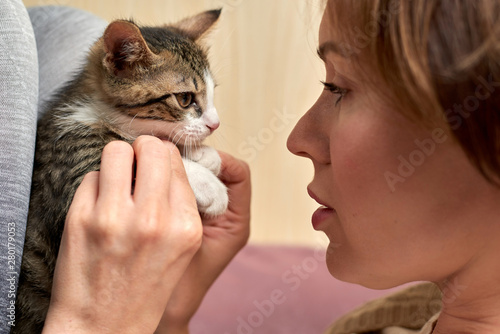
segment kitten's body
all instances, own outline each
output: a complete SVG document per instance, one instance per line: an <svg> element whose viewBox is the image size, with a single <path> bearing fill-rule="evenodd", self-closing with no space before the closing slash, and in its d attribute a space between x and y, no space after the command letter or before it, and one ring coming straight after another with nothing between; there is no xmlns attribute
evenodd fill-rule
<svg viewBox="0 0 500 334"><path fill-rule="evenodd" d="M220 11L210 11L182 21L175 26L155 28L139 28L129 21L118 21L111 23L102 37L92 48L86 65L80 75L68 85L52 103L38 125L37 140L31 199L23 258L16 307L16 323L11 333L41 333L50 300L53 274L66 215L77 187L88 172L99 170L101 153L106 144L114 140L124 140L131 143L140 134L150 134L176 142L183 148L180 152L191 153L184 161L190 183L193 188L201 212L213 215L222 213L227 208L227 194L224 186L216 177L220 167L220 159L214 150L199 143L218 126L218 118L213 103L213 85L205 52L196 42L212 25L218 18Z"/></svg>

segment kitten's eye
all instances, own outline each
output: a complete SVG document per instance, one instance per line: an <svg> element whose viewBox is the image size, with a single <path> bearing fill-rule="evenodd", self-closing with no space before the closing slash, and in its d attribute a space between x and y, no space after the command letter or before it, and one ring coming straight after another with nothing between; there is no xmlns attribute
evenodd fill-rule
<svg viewBox="0 0 500 334"><path fill-rule="evenodd" d="M194 97L193 93L187 92L183 92L185 93L181 93L175 94L177 101L180 107L185 108L189 107L194 101Z"/></svg>

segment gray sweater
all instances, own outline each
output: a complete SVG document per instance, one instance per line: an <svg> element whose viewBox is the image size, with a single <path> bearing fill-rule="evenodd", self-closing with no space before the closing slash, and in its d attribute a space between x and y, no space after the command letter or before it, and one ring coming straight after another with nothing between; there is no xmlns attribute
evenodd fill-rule
<svg viewBox="0 0 500 334"><path fill-rule="evenodd" d="M23 246L29 199L36 131L37 114L43 113L43 103L76 71L90 44L101 35L106 25L105 21L83 11L65 7L57 7L51 6L30 8L28 12L21 0L0 0L0 7L0 334L9 333L11 324L15 324L14 302Z"/></svg>

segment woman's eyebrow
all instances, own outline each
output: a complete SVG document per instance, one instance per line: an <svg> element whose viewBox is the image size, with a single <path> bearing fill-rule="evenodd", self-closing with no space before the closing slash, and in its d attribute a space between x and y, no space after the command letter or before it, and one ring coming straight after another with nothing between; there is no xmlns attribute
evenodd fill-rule
<svg viewBox="0 0 500 334"><path fill-rule="evenodd" d="M329 52L335 53L343 58L347 58L349 56L344 52L342 52L342 48L338 45L338 43L332 41L328 41L323 43L318 47L317 52L319 57L325 62L326 56Z"/></svg>

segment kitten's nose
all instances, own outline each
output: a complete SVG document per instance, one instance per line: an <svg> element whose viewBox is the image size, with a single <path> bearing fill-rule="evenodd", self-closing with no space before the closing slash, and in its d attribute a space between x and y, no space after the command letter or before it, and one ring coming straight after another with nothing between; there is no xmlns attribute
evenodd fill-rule
<svg viewBox="0 0 500 334"><path fill-rule="evenodd" d="M216 109L212 107L213 108L208 108L206 112L202 114L203 120L205 124L210 131L211 134L215 130L219 127L220 123L220 122Z"/></svg>
<svg viewBox="0 0 500 334"><path fill-rule="evenodd" d="M206 124L207 127L210 131L210 133L214 132L220 125L220 122L216 122L211 124Z"/></svg>

